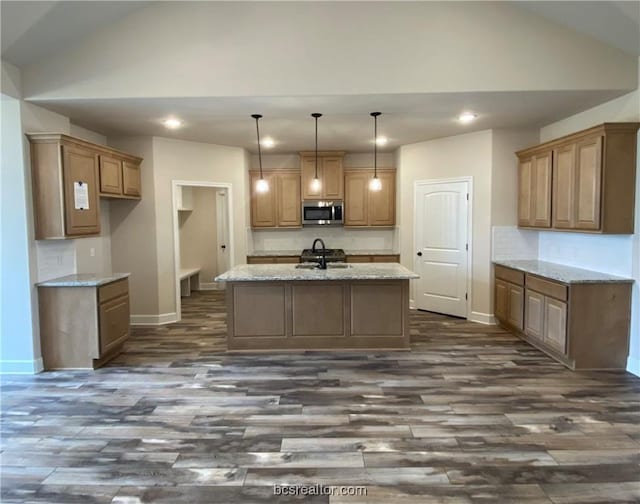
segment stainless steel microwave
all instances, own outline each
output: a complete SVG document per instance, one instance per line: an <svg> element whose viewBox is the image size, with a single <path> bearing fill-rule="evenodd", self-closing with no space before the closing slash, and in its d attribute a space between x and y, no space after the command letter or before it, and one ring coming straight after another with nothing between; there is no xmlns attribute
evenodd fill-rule
<svg viewBox="0 0 640 504"><path fill-rule="evenodd" d="M303 225L343 225L344 221L343 212L343 201L338 200L332 201L304 201L302 204L302 221Z"/></svg>

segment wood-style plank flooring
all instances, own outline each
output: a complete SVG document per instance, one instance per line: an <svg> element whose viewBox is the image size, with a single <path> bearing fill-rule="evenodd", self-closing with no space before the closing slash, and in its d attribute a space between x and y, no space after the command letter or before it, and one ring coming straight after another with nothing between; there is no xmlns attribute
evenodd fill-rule
<svg viewBox="0 0 640 504"><path fill-rule="evenodd" d="M422 312L411 313L412 352L225 355L225 310L222 292L201 292L184 301L184 322L159 328L134 330L125 352L108 366L95 372L51 372L29 377L2 377L2 502L67 503L253 503L276 502L335 503L601 503L640 502L640 379L623 372L571 372L499 328ZM273 484L365 485L367 497L274 497Z"/></svg>

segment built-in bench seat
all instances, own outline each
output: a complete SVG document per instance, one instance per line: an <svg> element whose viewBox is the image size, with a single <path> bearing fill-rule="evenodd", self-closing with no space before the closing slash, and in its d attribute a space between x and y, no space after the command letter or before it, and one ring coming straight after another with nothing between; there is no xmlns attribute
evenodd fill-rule
<svg viewBox="0 0 640 504"><path fill-rule="evenodd" d="M190 295L193 290L200 290L200 285L199 274L202 268L187 268L182 270L181 268L179 278L180 280L181 296L185 297Z"/></svg>

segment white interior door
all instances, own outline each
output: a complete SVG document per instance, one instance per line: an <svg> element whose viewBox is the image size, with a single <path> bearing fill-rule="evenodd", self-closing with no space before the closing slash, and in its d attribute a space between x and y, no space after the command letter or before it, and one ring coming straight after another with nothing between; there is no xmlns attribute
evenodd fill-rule
<svg viewBox="0 0 640 504"><path fill-rule="evenodd" d="M228 234L229 230L228 221L228 201L226 189L220 189L216 191L216 204L217 226L216 226L218 250L217 259L217 268L218 274L221 274L229 269L230 264L229 255L229 239Z"/></svg>
<svg viewBox="0 0 640 504"><path fill-rule="evenodd" d="M417 183L416 188L415 228L416 258L416 272L421 276L416 285L416 289L415 308L467 318L468 232L468 203L469 181L451 182Z"/></svg>

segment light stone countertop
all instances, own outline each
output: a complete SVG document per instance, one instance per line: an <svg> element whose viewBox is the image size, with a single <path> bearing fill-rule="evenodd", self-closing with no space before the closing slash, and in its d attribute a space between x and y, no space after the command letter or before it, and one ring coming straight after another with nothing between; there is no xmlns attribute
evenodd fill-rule
<svg viewBox="0 0 640 504"><path fill-rule="evenodd" d="M36 286L41 287L95 287L100 286L130 277L130 273L107 273L103 274L95 273L89 274L74 274L56 278L37 283Z"/></svg>
<svg viewBox="0 0 640 504"><path fill-rule="evenodd" d="M247 256L254 257L297 256L300 256L302 252L302 248L297 250L255 250L247 253ZM353 250L345 249L345 255L399 255L399 253L389 249L357 250Z"/></svg>
<svg viewBox="0 0 640 504"><path fill-rule="evenodd" d="M240 265L215 278L215 281L233 281L237 282L248 281L295 281L318 280L388 280L417 279L419 276L401 265L394 263L361 263L359 264L350 264L348 268L337 268L333 269L329 266L328 270L296 268L296 264L274 264Z"/></svg>
<svg viewBox="0 0 640 504"><path fill-rule="evenodd" d="M494 264L503 266L557 281L568 284L575 283L634 283L633 279L621 277L600 272L577 268L549 262L534 260L503 260L494 262Z"/></svg>

